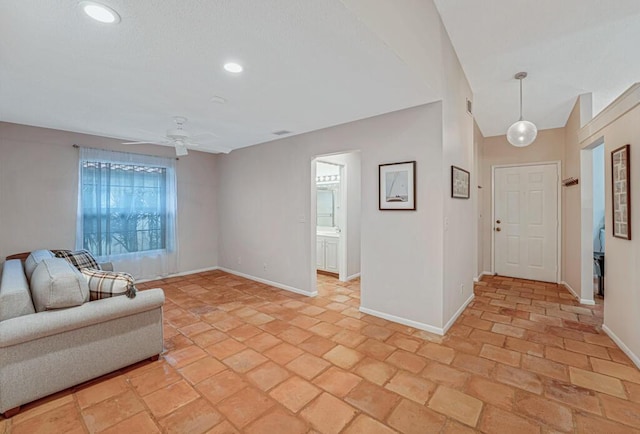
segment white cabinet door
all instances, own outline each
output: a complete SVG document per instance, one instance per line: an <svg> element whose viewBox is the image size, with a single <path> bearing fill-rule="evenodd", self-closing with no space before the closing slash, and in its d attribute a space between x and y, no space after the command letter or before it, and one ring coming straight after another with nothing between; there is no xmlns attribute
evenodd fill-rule
<svg viewBox="0 0 640 434"><path fill-rule="evenodd" d="M495 272L500 275L552 282L558 282L557 269L558 248L557 244L558 218L558 179L557 166L553 164L545 165L495 168L495 207L494 212Z"/></svg>
<svg viewBox="0 0 640 434"><path fill-rule="evenodd" d="M324 238L320 237L317 237L317 269L324 270L325 268L325 253L324 242L325 244Z"/></svg>
<svg viewBox="0 0 640 434"><path fill-rule="evenodd" d="M339 272L338 259L338 253L339 239L334 237L327 237L325 240L325 270L328 271L337 273Z"/></svg>

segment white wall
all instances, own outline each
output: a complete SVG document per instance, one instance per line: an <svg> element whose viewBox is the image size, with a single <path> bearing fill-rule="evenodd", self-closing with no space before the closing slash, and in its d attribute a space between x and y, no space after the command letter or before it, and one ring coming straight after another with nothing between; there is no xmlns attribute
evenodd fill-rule
<svg viewBox="0 0 640 434"><path fill-rule="evenodd" d="M582 209L584 205L582 198L582 188L588 181L581 173L581 161L580 146L577 135L581 125L583 115L589 111L585 103L589 98L580 96L574 105L564 129L564 159L562 179L573 177L579 179L579 184L562 188L562 279L575 293L580 299L593 300L592 289L590 297L582 293L581 269L582 243L581 239ZM585 292L590 291L586 287Z"/></svg>
<svg viewBox="0 0 640 434"><path fill-rule="evenodd" d="M436 325L442 323L442 207L444 190L442 172L442 104L436 103L371 118L239 150L220 157L218 163L220 242L220 266L307 292L313 292L312 282L315 266L311 260L311 235L315 228L315 221L310 215L310 196L311 162L316 156L355 150L359 150L362 164L361 181L361 269L362 307L425 324ZM378 164L417 160L417 211L378 211Z"/></svg>
<svg viewBox="0 0 640 434"><path fill-rule="evenodd" d="M484 221L488 217L484 215L484 202L485 198L484 191L491 187L488 185L484 185L484 180L482 174L482 166L484 158L484 138L477 124L474 122L474 167L475 176L478 186L476 197L477 233L476 231L477 247L477 257L475 269L476 277L480 277L484 271L490 271L484 269L484 233L483 235Z"/></svg>
<svg viewBox="0 0 640 434"><path fill-rule="evenodd" d="M346 278L360 274L361 252L361 158L360 152L352 152L328 156L323 156L318 160L344 165L345 179L342 185L346 185L347 219L347 225L346 229L347 239L347 261Z"/></svg>
<svg viewBox="0 0 640 434"><path fill-rule="evenodd" d="M78 150L72 147L73 144L104 149L168 156L176 155L173 148L149 145L142 145L134 147L122 145L120 140L42 128L0 122L0 260L9 255L41 248L75 248L78 180ZM190 151L189 156L181 157L177 164L178 214L177 219L178 255L178 271L183 272L216 266L218 262L215 170L215 155Z"/></svg>
<svg viewBox="0 0 640 434"><path fill-rule="evenodd" d="M452 164L471 170L474 165L473 138L473 120L466 112L466 99L472 99L471 91L433 1L410 0L400 8L393 2L372 2L364 0L344 0L345 4L428 85L429 93L441 98L441 103L418 107L254 147L244 153L236 151L221 158L220 183L244 189L250 186L264 192L270 181L259 184L252 178L268 168L273 160L294 168L306 161L305 172L287 172L293 180L308 179L310 156L347 149L360 149L362 158L362 309L441 331L471 296L476 256L476 174L472 173L471 200L450 200L450 172ZM301 212L309 202L308 190L290 192L291 203L280 206L285 225L269 220L269 234L249 228L249 220L222 221L220 250L222 266L241 268L245 273L264 279L275 279L284 284L308 291L311 286L309 257L300 257L301 251L308 255L310 247L299 241L309 229ZM417 212L377 212L377 164L384 163L417 160ZM235 193L222 193L220 210L236 205L241 215L252 211L266 216L265 203L247 203ZM278 246L280 258L265 253L264 243ZM267 258L276 264L263 269ZM248 181L238 172L250 171ZM231 205L231 196L242 203ZM448 223L447 232L444 226L445 215Z"/></svg>
<svg viewBox="0 0 640 434"><path fill-rule="evenodd" d="M604 173L604 145L600 145L593 150L593 236L593 251L603 251L602 248L604 245L604 238L601 243L600 236L600 229L604 223L605 202L604 179L605 174Z"/></svg>
<svg viewBox="0 0 640 434"><path fill-rule="evenodd" d="M444 295L443 314L443 326L450 326L455 314L473 295L473 280L476 266L477 216L476 209L478 174L474 169L475 163L473 135L473 117L466 112L467 100L473 100L473 96L456 54L449 40L444 26L440 23L442 47L443 83L443 174L444 196L444 239L443 244L444 270L443 291ZM451 165L463 168L471 173L470 182L470 199L455 199L451 197Z"/></svg>
<svg viewBox="0 0 640 434"><path fill-rule="evenodd" d="M604 138L605 174L605 209L606 244L604 317L604 328L617 339L618 344L630 354L640 368L640 235L640 188L634 188L640 184L640 105L638 105L595 134L581 141L581 146L586 147L602 137ZM611 229L612 225L611 164L611 151L626 144L631 144L630 158L631 194L631 211L632 241L613 237ZM604 110L601 114L606 114Z"/></svg>

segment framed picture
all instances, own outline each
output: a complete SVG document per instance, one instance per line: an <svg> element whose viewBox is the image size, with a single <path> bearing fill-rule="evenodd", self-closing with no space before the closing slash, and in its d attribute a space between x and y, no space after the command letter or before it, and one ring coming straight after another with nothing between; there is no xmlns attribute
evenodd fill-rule
<svg viewBox="0 0 640 434"><path fill-rule="evenodd" d="M379 210L416 210L416 179L415 175L416 161L407 162L384 164L379 165Z"/></svg>
<svg viewBox="0 0 640 434"><path fill-rule="evenodd" d="M630 173L630 145L627 144L611 152L612 185L613 215L613 236L619 238L631 240L631 218Z"/></svg>
<svg viewBox="0 0 640 434"><path fill-rule="evenodd" d="M470 196L470 172L455 166L451 166L451 197L453 198L468 199Z"/></svg>

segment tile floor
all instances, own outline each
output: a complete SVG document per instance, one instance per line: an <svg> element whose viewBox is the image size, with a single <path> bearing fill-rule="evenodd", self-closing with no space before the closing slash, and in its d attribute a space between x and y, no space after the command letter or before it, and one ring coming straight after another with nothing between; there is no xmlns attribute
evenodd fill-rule
<svg viewBox="0 0 640 434"><path fill-rule="evenodd" d="M444 338L359 313L359 282L344 284L328 276L319 276L319 297L307 298L217 271L150 283L143 287L162 286L166 291L165 324L166 352L158 362L144 362L28 405L11 420L0 419L0 433L104 432L109 433L173 432L178 433L393 433L549 433L562 432L623 433L640 432L640 372L601 330L602 304L591 307L579 306L566 290L556 285L497 277L486 278L475 287L476 298Z"/></svg>

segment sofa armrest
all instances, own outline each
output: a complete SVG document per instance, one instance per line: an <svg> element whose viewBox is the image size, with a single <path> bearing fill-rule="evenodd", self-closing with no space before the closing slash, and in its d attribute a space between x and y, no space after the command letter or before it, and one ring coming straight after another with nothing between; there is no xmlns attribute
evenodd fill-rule
<svg viewBox="0 0 640 434"><path fill-rule="evenodd" d="M99 265L102 270L107 271L114 271L113 264L110 262L106 262L104 263L100 263Z"/></svg>
<svg viewBox="0 0 640 434"><path fill-rule="evenodd" d="M156 288L137 292L135 299L130 299L124 296L120 296L88 302L80 306L64 309L50 310L14 318L0 322L0 348L3 348L26 342L112 320L163 307L165 299L163 289Z"/></svg>

